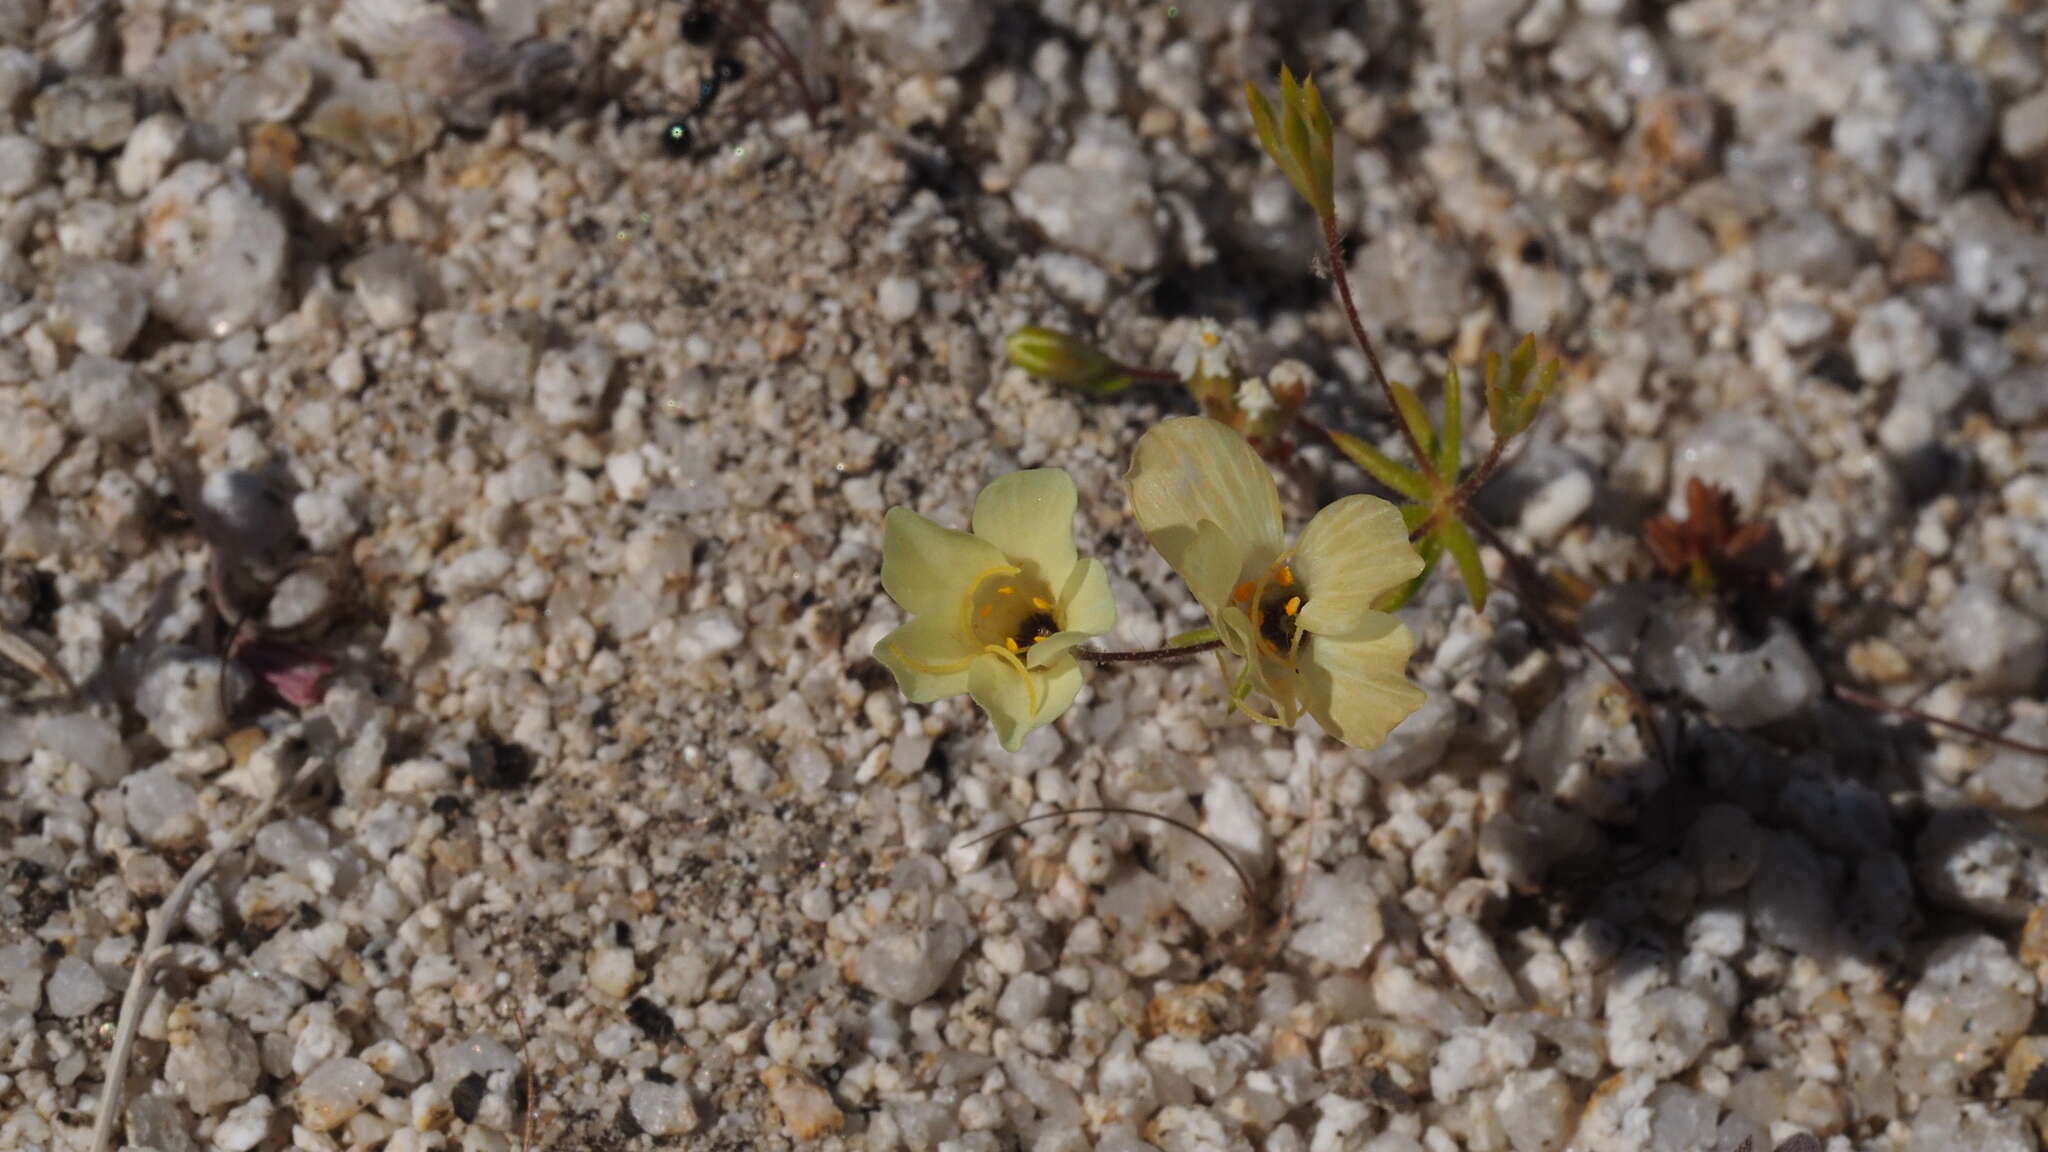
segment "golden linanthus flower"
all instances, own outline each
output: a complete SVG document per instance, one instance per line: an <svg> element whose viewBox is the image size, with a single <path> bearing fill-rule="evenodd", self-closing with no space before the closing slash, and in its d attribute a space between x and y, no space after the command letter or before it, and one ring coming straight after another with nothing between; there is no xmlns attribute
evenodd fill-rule
<svg viewBox="0 0 2048 1152"><path fill-rule="evenodd" d="M883 588L912 618L878 643L873 654L894 674L903 693L918 704L965 692L989 715L1005 750L1016 751L1029 731L1053 721L1069 707L1080 689L1083 674L1071 648L1112 628L1116 617L1106 570L1099 560L1078 558L1071 532L1077 497L1073 479L1062 469L1037 469L999 477L978 494L969 533L946 528L899 506L884 517Z"/></svg>
<svg viewBox="0 0 2048 1152"><path fill-rule="evenodd" d="M1329 734L1350 745L1371 749L1424 701L1424 693L1405 678L1414 638L1396 617L1371 607L1380 595L1415 577L1424 568L1398 509L1377 497L1353 494L1317 512L1292 548L1285 543L1280 502L1271 473L1243 437L1222 423L1199 416L1166 420L1140 438L1126 482L1140 527L1201 602L1228 650L1246 660L1245 676L1234 696L1238 704L1254 689L1272 704L1275 714L1254 717L1287 727L1306 709Z"/></svg>

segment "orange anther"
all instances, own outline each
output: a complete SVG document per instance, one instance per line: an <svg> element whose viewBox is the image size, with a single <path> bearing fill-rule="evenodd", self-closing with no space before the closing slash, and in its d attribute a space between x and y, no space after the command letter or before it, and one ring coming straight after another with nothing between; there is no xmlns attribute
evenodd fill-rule
<svg viewBox="0 0 2048 1152"><path fill-rule="evenodd" d="M1236 586L1232 594L1233 601L1242 603L1250 600L1255 590L1254 583L1247 581Z"/></svg>

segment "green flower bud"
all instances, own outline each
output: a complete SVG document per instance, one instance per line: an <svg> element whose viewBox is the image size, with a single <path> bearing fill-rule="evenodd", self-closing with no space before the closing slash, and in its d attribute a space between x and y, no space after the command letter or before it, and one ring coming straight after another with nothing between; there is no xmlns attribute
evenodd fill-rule
<svg viewBox="0 0 2048 1152"><path fill-rule="evenodd" d="M1069 334L1043 327L1026 327L1011 334L1007 341L1008 358L1012 364L1053 383L1099 396L1114 394L1128 387L1130 382L1118 363L1093 346Z"/></svg>

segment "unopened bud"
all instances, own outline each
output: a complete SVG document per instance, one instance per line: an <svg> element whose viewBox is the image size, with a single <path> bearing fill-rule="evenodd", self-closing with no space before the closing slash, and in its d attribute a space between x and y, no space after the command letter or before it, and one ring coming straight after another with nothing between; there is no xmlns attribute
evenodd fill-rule
<svg viewBox="0 0 2048 1152"><path fill-rule="evenodd" d="M1050 328L1028 327L1012 333L1006 342L1010 363L1034 375L1064 386L1100 396L1122 391L1130 382L1116 362L1093 346L1071 335Z"/></svg>

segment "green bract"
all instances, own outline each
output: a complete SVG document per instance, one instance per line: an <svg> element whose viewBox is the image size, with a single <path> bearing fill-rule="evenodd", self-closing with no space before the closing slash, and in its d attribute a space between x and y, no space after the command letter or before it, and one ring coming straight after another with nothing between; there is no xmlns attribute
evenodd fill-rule
<svg viewBox="0 0 2048 1152"><path fill-rule="evenodd" d="M1007 342L1008 358L1013 365L1058 384L1100 396L1112 395L1126 389L1132 381L1115 361L1088 343L1066 333L1043 327L1025 327L1011 334Z"/></svg>
<svg viewBox="0 0 2048 1152"><path fill-rule="evenodd" d="M1253 83L1246 82L1246 100L1263 149L1282 170L1297 191L1323 221L1334 220L1334 146L1332 122L1312 77L1297 85L1291 71L1283 66L1280 76L1281 105L1279 119L1264 94Z"/></svg>

